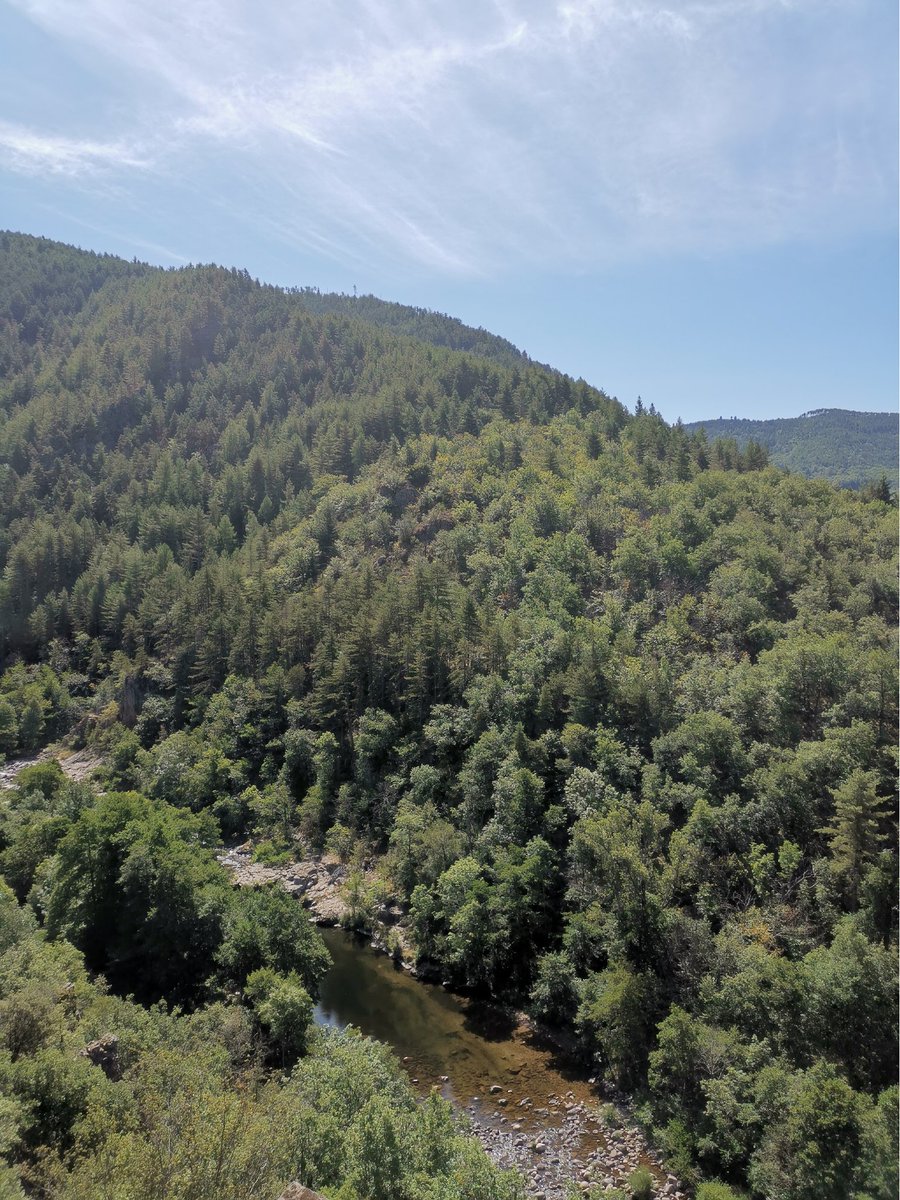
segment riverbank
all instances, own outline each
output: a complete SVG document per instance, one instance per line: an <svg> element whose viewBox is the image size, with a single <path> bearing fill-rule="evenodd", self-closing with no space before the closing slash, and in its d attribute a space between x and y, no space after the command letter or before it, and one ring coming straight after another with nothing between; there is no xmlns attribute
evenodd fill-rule
<svg viewBox="0 0 900 1200"><path fill-rule="evenodd" d="M316 1015L320 1024L351 1025L393 1047L423 1096L435 1087L467 1117L473 1131L497 1166L518 1169L533 1200L567 1200L572 1189L592 1197L625 1185L637 1165L649 1166L657 1183L656 1194L669 1200L685 1200L677 1180L666 1174L621 1099L608 1093L573 1062L560 1040L518 1013L456 994L428 980L436 975L417 970L408 951L402 964L386 954L388 943L403 950L405 941L401 909L386 904L377 910L373 934L367 943L337 928L348 910L342 894L351 869L332 857L316 857L275 866L254 862L250 843L223 851L218 857L238 887L260 887L276 882L305 905L324 931L335 965L324 983ZM87 751L70 753L50 747L37 756L0 766L0 789L11 789L22 769L56 759L69 778L87 780L101 763Z"/></svg>
<svg viewBox="0 0 900 1200"><path fill-rule="evenodd" d="M253 860L251 843L229 848L218 855L219 862L231 875L235 885L241 887L262 887L272 883L280 883L284 889L302 901L310 911L316 923L325 926L339 925L347 910L341 894L349 872L347 867L334 858L324 857L312 857L280 866L271 866Z"/></svg>
<svg viewBox="0 0 900 1200"><path fill-rule="evenodd" d="M0 765L0 791L9 790L15 787L17 776L26 768L50 761L58 762L65 775L76 782L83 782L89 779L101 765L101 760L89 750L85 749L74 751L57 746L46 748L34 757L16 759Z"/></svg>
<svg viewBox="0 0 900 1200"><path fill-rule="evenodd" d="M249 845L226 850L219 858L238 886L258 887L277 881L309 908L312 919L321 925L335 965L325 981L316 1019L322 1024L352 1025L392 1046L423 1095L435 1087L470 1119L474 1132L497 1165L519 1169L534 1200L565 1200L572 1184L584 1194L600 1195L614 1187L624 1187L636 1166L647 1165L657 1182L656 1194L669 1200L683 1200L685 1193L674 1177L668 1175L628 1111L627 1104L584 1074L549 1031L538 1028L526 1016L455 994L416 975L409 962L402 966L383 954L388 927L396 930L396 910L386 909L387 922L369 944L336 928L346 908L340 893L350 870L335 860L319 857L275 867L253 862Z"/></svg>

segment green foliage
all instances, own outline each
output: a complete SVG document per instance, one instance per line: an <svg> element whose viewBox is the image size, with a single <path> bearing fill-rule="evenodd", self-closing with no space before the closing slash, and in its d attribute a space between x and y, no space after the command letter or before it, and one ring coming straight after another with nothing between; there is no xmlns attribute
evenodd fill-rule
<svg viewBox="0 0 900 1200"><path fill-rule="evenodd" d="M47 913L47 927L51 937L66 936L84 951L90 965L145 995L165 994L190 1000L211 970L231 889L209 846L213 836L208 820L133 793L107 793L77 818L59 845Z"/></svg>
<svg viewBox="0 0 900 1200"><path fill-rule="evenodd" d="M758 444L717 443L529 361L506 343L442 317L373 300L284 292L214 267L165 272L6 234L0 245L0 754L20 756L68 733L104 758L104 798L61 782L52 767L24 773L0 811L0 871L54 938L70 937L116 990L197 1007L265 970L287 981L283 1009L315 992L326 960L298 904L277 892L235 896L213 853L218 841L255 837L257 858L277 863L307 849L350 863L350 923L371 926L387 899L406 906L415 948L448 978L572 1027L581 1050L615 1080L646 1092L647 1113L687 1183L706 1175L788 1200L801 1200L816 1169L834 1191L841 1170L863 1194L886 1195L891 1149L880 1097L895 1077L897 890L896 819L896 515L883 486L843 491L768 467ZM184 1123L211 1105L229 1129L247 1124L222 1179L239 1195L255 1169L272 1193L299 1166L278 1147L307 1146L310 1183L350 1196L389 1186L398 1155L407 1192L431 1196L407 1108L371 1106L371 1128L347 1134L378 1088L300 1134L269 1093L258 1102L169 1062L157 1086L182 1089ZM163 1105L153 1101L78 1133L87 1166L71 1168L73 1195L89 1195L97 1145L109 1156L109 1195L132 1195L143 1178L160 1187L149 1149L167 1128ZM28 1055L42 1051L56 1001L38 985L10 1007L10 1028ZM258 1014L233 1035L245 1070L255 1031L269 1030L271 1060L298 1053ZM385 1181L344 1157L370 1134L384 1146ZM189 1138L178 1127L165 1169L188 1196ZM833 1101L833 1126L817 1128L808 1094L818 1079ZM493 1197L503 1188L461 1147L453 1160ZM0 945L29 936L26 916L5 914ZM273 1157L261 1166L254 1131L271 1122Z"/></svg>
<svg viewBox="0 0 900 1200"><path fill-rule="evenodd" d="M869 1129L871 1102L855 1093L831 1066L821 1063L796 1078L787 1097L785 1114L769 1128L751 1166L750 1179L756 1188L777 1200L837 1200L864 1188L867 1181L871 1150Z"/></svg>
<svg viewBox="0 0 900 1200"><path fill-rule="evenodd" d="M633 1085L643 1073L653 1022L653 985L651 980L636 973L626 965L618 965L588 977L583 986L575 1023L587 1046L595 1049L600 1065L617 1082L626 1086Z"/></svg>
<svg viewBox="0 0 900 1200"><path fill-rule="evenodd" d="M872 942L856 928L851 918L845 917L838 926L831 946L814 948L802 961L807 1019L806 1036L832 1060L841 1063L852 1084L875 1094L895 1080L890 1064L897 1058L897 963L895 954Z"/></svg>
<svg viewBox="0 0 900 1200"><path fill-rule="evenodd" d="M11 702L5 696L0 696L0 754L6 756L14 752L18 743L18 723L16 711Z"/></svg>
<svg viewBox="0 0 900 1200"><path fill-rule="evenodd" d="M738 1200L737 1195L730 1186L719 1181L708 1181L700 1184L696 1191L696 1200Z"/></svg>
<svg viewBox="0 0 900 1200"><path fill-rule="evenodd" d="M645 1167L641 1167L635 1169L629 1176L628 1184L633 1200L651 1200L655 1189L655 1181L651 1172Z"/></svg>
<svg viewBox="0 0 900 1200"><path fill-rule="evenodd" d="M896 444L898 432L896 413L869 413L835 409L815 410L800 417L765 420L723 419L696 422L685 426L690 430L704 430L709 439L731 439L743 448L751 440L766 448L773 463L808 476L821 476L845 486L859 487L866 483L877 485L882 477L892 482L895 495L897 490L897 464L885 448Z"/></svg>
<svg viewBox="0 0 900 1200"><path fill-rule="evenodd" d="M828 837L833 864L836 871L846 878L848 889L854 905L857 901L860 883L866 866L874 860L879 846L886 838L880 827L886 823L886 802L877 796L878 779L876 772L856 769L834 793L834 815L831 825L820 831Z"/></svg>
<svg viewBox="0 0 900 1200"><path fill-rule="evenodd" d="M547 952L538 962L536 978L530 996L532 1010L539 1019L555 1024L564 1024L574 1017L578 1003L575 970L568 956L563 952Z"/></svg>
<svg viewBox="0 0 900 1200"><path fill-rule="evenodd" d="M244 890L237 893L226 910L222 942L217 952L217 957L226 979L241 985L254 972L267 966L283 974L296 974L309 995L318 997L320 983L330 964L330 957L315 927L311 924L305 909L278 885L261 890Z"/></svg>
<svg viewBox="0 0 900 1200"><path fill-rule="evenodd" d="M341 890L341 896L346 907L341 919L341 924L346 928L360 933L371 931L374 924L376 911L384 899L384 891L382 883L376 879L366 877L362 870L354 867L349 872Z"/></svg>
<svg viewBox="0 0 900 1200"><path fill-rule="evenodd" d="M355 843L354 833L345 825L339 822L335 822L328 832L325 839L325 848L326 852L335 856L343 863L348 862L352 855Z"/></svg>
<svg viewBox="0 0 900 1200"><path fill-rule="evenodd" d="M7 794L8 800L0 815L0 867L6 880L21 900L29 895L45 863L49 862L72 821L94 799L86 788L68 781L55 761L24 768L17 776L15 790ZM41 902L35 897L36 906L41 908Z"/></svg>
<svg viewBox="0 0 900 1200"><path fill-rule="evenodd" d="M263 789L252 788L243 794L250 813L255 835L268 839L274 845L286 848L293 842L293 831L296 818L296 809L287 787L282 783L278 782Z"/></svg>
<svg viewBox="0 0 900 1200"><path fill-rule="evenodd" d="M39 793L47 803L53 800L59 793L65 783L65 776L57 761L48 761L23 768L16 777L16 786L20 793Z"/></svg>
<svg viewBox="0 0 900 1200"><path fill-rule="evenodd" d="M278 1053L282 1067L289 1065L306 1050L309 1031L313 1018L313 1003L296 972L283 975L269 968L261 968L248 975L244 989L245 995L274 1050Z"/></svg>

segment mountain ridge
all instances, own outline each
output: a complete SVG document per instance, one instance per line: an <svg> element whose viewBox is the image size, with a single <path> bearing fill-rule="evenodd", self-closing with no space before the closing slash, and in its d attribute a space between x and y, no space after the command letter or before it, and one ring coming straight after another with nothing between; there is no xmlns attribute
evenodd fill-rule
<svg viewBox="0 0 900 1200"><path fill-rule="evenodd" d="M898 480L897 447L900 419L895 411L872 412L834 408L812 409L796 417L761 419L735 417L687 422L684 427L693 433L703 430L711 441L717 438L733 438L740 447L753 440L765 446L773 463L811 477L827 478L840 485L856 488L876 482L884 474L896 493Z"/></svg>
<svg viewBox="0 0 900 1200"><path fill-rule="evenodd" d="M51 255L67 250L93 261L98 271L111 271L117 276L138 276L159 272L167 274L207 270L240 276L258 287L272 290L293 298L307 311L318 316L330 315L360 320L441 347L499 361L508 366L528 365L534 362L528 354L506 339L483 328L468 325L457 318L436 310L382 299L374 295L324 292L316 286L271 284L252 277L247 271L214 263L197 263L165 267L134 259L129 261L112 254L93 251L34 235L5 230L0 232L0 246L30 246L36 252ZM533 363L547 370L555 370L546 364ZM97 287L90 286L90 294L103 285L97 282Z"/></svg>
<svg viewBox="0 0 900 1200"><path fill-rule="evenodd" d="M257 862L280 866L301 851L347 864L346 920L463 988L564 1028L593 1078L642 1096L642 1111L674 1173L703 1200L896 1197L897 510L884 488L844 489L772 466L759 442L709 438L535 363L484 357L388 327L418 321L436 338L471 337L434 317L377 309L382 325L340 312L311 313L299 297L222 268L154 269L9 235L0 238L0 753L28 757L64 737L103 761L97 792L37 764L0 808L0 957L11 927L67 964L77 952L111 990L97 1034L115 1033L130 1056L144 1009L121 998L186 1005L188 1024L158 1028L164 1046L202 1026L221 1069L221 1093L201 1099L175 1137L187 1160L216 1169L216 1147L191 1141L207 1110L239 1102L230 1065L236 1058L295 1119L353 1133L309 1140L308 1182L343 1200L402 1195L521 1200L523 1188L471 1157L436 1100L423 1143L412 1100L386 1079L370 1099L341 1084L325 1090L326 1112L294 1084L324 1068L306 1032L325 959L302 912L286 894L233 895L214 848L250 841ZM143 1123L130 1077L86 1094L75 1056L57 1044L57 1008L75 1009L65 987L17 997L26 1019L0 1023L0 1059L13 1168L37 1195L84 1200L103 1169L117 1195L143 1174L130 1134ZM432 1146L464 1186L422 1190L413 1182ZM271 1123L248 1126L248 1153L267 1153ZM149 1107L165 1113L162 1086L147 1075ZM376 1192L364 1184L369 1163L390 1173ZM0 963L0 1005L18 966Z"/></svg>

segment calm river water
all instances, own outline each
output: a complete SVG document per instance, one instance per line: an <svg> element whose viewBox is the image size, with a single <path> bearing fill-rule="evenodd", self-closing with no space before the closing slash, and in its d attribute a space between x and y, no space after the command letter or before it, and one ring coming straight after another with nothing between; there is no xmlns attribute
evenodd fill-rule
<svg viewBox="0 0 900 1200"><path fill-rule="evenodd" d="M562 1122L572 1104L597 1105L597 1094L579 1073L568 1068L551 1046L515 1024L502 1010L451 994L439 986L418 981L385 957L340 929L321 930L335 963L324 981L316 1011L317 1023L342 1027L351 1024L392 1047L422 1092L434 1087L482 1120L499 1126L503 1117L521 1124L523 1131L538 1131Z"/></svg>

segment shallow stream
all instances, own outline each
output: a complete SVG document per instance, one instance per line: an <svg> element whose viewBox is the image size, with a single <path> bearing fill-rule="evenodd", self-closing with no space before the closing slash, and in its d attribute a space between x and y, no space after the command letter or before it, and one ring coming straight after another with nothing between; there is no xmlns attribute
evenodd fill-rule
<svg viewBox="0 0 900 1200"><path fill-rule="evenodd" d="M535 1195L562 1196L565 1183L581 1176L609 1158L599 1114L599 1095L582 1073L568 1065L555 1048L502 1009L452 994L439 986L418 981L391 960L338 928L321 930L335 964L324 981L315 1014L318 1024L342 1027L350 1024L394 1048L418 1089L427 1093L433 1086L471 1116L481 1140L501 1165L517 1165L528 1177Z"/></svg>

